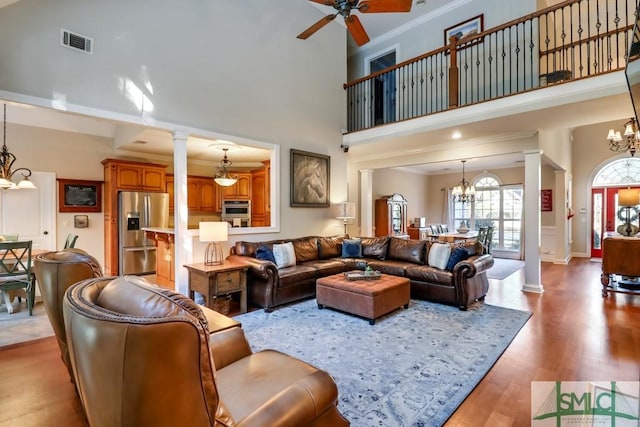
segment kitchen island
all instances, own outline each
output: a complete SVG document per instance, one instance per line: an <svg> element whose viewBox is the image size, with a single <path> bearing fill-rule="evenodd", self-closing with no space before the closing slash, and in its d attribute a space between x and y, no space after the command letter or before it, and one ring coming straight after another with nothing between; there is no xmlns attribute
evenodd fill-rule
<svg viewBox="0 0 640 427"><path fill-rule="evenodd" d="M175 291L175 270L173 261L175 256L175 231L171 228L163 228L149 227L147 228L142 228L147 238L153 241L156 248L156 283L161 286Z"/></svg>

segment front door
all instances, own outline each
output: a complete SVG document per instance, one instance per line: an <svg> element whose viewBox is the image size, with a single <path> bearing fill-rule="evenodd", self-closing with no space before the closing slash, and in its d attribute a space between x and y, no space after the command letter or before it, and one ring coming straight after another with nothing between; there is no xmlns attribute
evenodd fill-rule
<svg viewBox="0 0 640 427"><path fill-rule="evenodd" d="M638 189L639 187L607 187L603 188L592 188L592 220L591 243L591 258L602 258L602 239L611 233L615 233L618 227L626 222L626 208L618 206L618 190L621 188L631 188ZM633 224L638 225L638 213L637 208L630 208L631 219Z"/></svg>
<svg viewBox="0 0 640 427"><path fill-rule="evenodd" d="M18 234L20 240L32 240L32 247L35 249L56 250L56 199L55 174L46 172L33 172L30 179L37 188L33 189L11 190L2 190L0 197L0 234Z"/></svg>

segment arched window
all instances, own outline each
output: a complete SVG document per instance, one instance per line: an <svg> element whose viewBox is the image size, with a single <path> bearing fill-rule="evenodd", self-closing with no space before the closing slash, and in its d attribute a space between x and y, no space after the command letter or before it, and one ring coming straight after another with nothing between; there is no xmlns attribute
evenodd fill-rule
<svg viewBox="0 0 640 427"><path fill-rule="evenodd" d="M489 173L477 176L473 183L476 190L474 203L454 203L454 215L453 222L457 229L460 223L465 223L472 231L484 226L493 226L492 253L500 253L500 256L518 258L521 250L521 238L523 203L523 186L519 184L502 185L498 177Z"/></svg>
<svg viewBox="0 0 640 427"><path fill-rule="evenodd" d="M601 169L594 178L593 186L597 187L623 185L640 185L640 159L633 157L629 158L624 158L612 161Z"/></svg>

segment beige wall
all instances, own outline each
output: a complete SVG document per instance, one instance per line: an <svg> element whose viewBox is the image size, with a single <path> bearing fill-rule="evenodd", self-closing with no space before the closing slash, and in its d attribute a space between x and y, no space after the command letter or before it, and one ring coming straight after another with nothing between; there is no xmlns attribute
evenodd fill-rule
<svg viewBox="0 0 640 427"><path fill-rule="evenodd" d="M591 184L597 172L609 161L619 158L628 157L629 153L618 153L610 151L606 139L607 132L609 128L622 129L624 122L615 121L580 127L573 131L572 157L573 161L573 190L572 195L573 199L571 205L575 213L572 223L572 253L586 256L590 256L591 196Z"/></svg>

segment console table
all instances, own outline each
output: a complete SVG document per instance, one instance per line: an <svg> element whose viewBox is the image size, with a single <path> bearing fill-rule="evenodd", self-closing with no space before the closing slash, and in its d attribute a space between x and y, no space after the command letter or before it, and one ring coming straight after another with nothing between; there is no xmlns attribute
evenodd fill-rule
<svg viewBox="0 0 640 427"><path fill-rule="evenodd" d="M602 245L602 272L601 276L602 290L602 296L607 297L609 292L632 294L636 294L640 295L640 281L636 285L632 282L617 281L613 280L613 275L616 275L636 278L640 277L640 263L636 260L640 259L640 238L636 237L616 236L604 238Z"/></svg>

